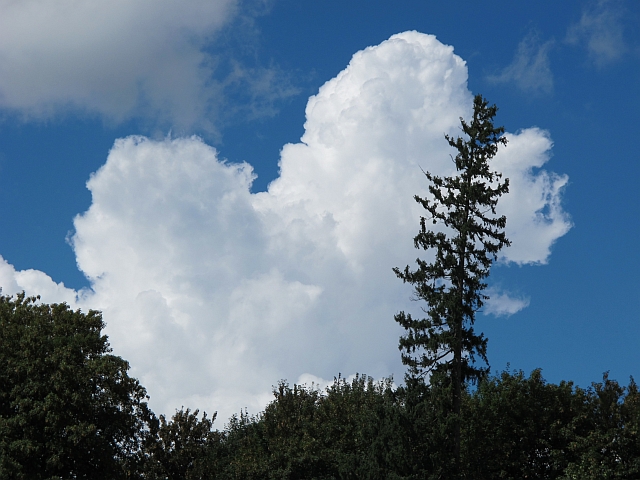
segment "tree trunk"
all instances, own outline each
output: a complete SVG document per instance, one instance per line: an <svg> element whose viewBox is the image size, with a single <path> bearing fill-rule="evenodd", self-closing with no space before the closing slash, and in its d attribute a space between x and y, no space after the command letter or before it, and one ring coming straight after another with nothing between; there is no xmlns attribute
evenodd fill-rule
<svg viewBox="0 0 640 480"><path fill-rule="evenodd" d="M461 363L461 352L462 330L462 319L458 319L456 329L456 348L454 354L454 366L453 405L454 423L453 427L454 431L454 446L455 478L458 478L460 471L460 458L461 428L460 420L461 402L461 384L462 380Z"/></svg>
<svg viewBox="0 0 640 480"><path fill-rule="evenodd" d="M460 415L461 411L462 373L462 335L464 320L464 291L466 274L465 267L467 233L463 230L460 235L461 237L461 245L459 253L458 266L458 286L459 296L455 321L455 340L454 363L453 407L454 421L454 472L455 478L460 478L460 470L461 420ZM468 223L470 207L470 200L467 193L464 209L464 226ZM467 186L468 193L471 183L471 176L466 176L465 182Z"/></svg>

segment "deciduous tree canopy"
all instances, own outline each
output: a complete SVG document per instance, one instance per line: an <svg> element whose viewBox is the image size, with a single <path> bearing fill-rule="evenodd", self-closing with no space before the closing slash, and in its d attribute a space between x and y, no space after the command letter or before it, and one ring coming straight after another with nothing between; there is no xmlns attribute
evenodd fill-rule
<svg viewBox="0 0 640 480"><path fill-rule="evenodd" d="M20 294L15 299L0 295L0 478L32 480L62 478L113 479L134 477L142 458L142 442L151 413L147 407L145 389L126 373L130 367L125 360L110 353L107 337L100 333L104 325L99 312L91 311L87 314L71 310L66 304L40 305L35 298Z"/></svg>
<svg viewBox="0 0 640 480"><path fill-rule="evenodd" d="M427 479L450 478L457 473L464 478L622 479L640 478L640 395L633 379L627 388L606 377L585 391L565 381L558 385L547 383L537 369L529 376L508 372L482 380L474 391L464 388L461 394L461 455L457 467L452 461L449 438L451 431L451 394L447 385L429 384L409 378L405 385L395 388L390 378L376 383L367 376L357 376L349 382L339 376L327 390L281 382L274 390L274 398L262 413L254 416L243 413L230 419L222 430L213 430L213 419L188 409L177 411L170 420L152 415L146 405L144 388L127 374L128 362L111 354L106 337L100 333L104 325L99 312L77 313L65 305L43 305L21 294L14 299L0 296L0 479L106 479L191 480L218 479Z"/></svg>

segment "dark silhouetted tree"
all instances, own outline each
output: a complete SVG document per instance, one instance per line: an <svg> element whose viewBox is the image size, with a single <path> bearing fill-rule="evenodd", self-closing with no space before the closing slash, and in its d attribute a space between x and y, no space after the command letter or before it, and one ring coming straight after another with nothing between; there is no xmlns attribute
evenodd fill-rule
<svg viewBox="0 0 640 480"><path fill-rule="evenodd" d="M147 407L145 390L136 380L127 375L129 364L120 357L111 355L107 337L101 334L104 324L99 312L90 311L86 314L72 310L65 304L38 304L36 297L27 297L22 293L13 298L0 295L0 479L114 479L139 477L144 456L142 448L153 415Z"/></svg>
<svg viewBox="0 0 640 480"><path fill-rule="evenodd" d="M508 191L508 178L501 182L501 174L492 170L488 161L496 155L499 144L507 144L503 127L494 127L493 120L498 108L489 105L480 94L474 98L473 118L469 124L461 118L463 137L444 136L457 153L454 159L457 175L452 177L439 177L425 171L432 198L413 197L428 213L420 222L420 231L414 239L415 248L434 251L435 257L431 263L417 258L417 268L393 269L398 277L414 286L416 298L426 301L426 318L417 319L401 311L394 319L408 331L400 340L403 363L409 366L409 375L414 377L429 373L438 381L448 383L452 392L453 446L455 463L459 465L460 445L460 411L463 388L467 381L477 381L485 376L489 369L474 364L477 356L487 364L486 351L487 341L483 334L477 334L473 329L476 313L488 297L483 292L487 285L484 281L501 248L510 244L504 233L506 218L495 213L499 197ZM428 228L428 223L444 225L445 231L433 231Z"/></svg>
<svg viewBox="0 0 640 480"><path fill-rule="evenodd" d="M169 422L164 415L151 422L149 439L145 448L148 457L145 466L145 480L183 480L215 478L214 468L208 462L211 451L216 449L220 440L220 433L212 429L216 414L212 418L208 418L205 412L200 420L198 417L199 410L192 411L181 409L174 414Z"/></svg>

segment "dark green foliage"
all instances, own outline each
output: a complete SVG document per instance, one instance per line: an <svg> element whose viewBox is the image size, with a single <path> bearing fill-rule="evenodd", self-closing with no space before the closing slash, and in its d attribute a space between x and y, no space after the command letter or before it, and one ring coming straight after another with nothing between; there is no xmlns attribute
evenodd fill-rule
<svg viewBox="0 0 640 480"><path fill-rule="evenodd" d="M588 394L587 412L586 419L588 423L588 429L570 445L570 450L577 458L566 469L565 479L593 480L598 479L625 479L640 478L640 393L636 384L632 378L628 387L624 387L613 381L605 374L602 383L594 383Z"/></svg>
<svg viewBox="0 0 640 480"><path fill-rule="evenodd" d="M316 404L319 399L319 392L295 385L292 389L282 381L274 392L275 400L269 404L254 425L248 425L248 419L245 415L231 422L230 429L230 437L238 431L246 434L244 441L240 448L244 451L234 466L236 478L272 478L277 479L322 477L326 470L325 460L319 454L322 450L316 423Z"/></svg>
<svg viewBox="0 0 640 480"><path fill-rule="evenodd" d="M452 454L457 464L460 456L460 416L463 388L469 380L477 382L488 373L488 368L475 366L476 356L488 364L486 355L487 339L474 331L475 315L488 297L482 293L487 285L484 281L499 251L510 244L505 235L506 217L497 217L496 208L499 197L508 191L508 178L500 184L501 174L490 169L489 160L497 154L499 144L507 145L503 127L494 127L492 122L498 108L489 105L480 94L474 98L473 120L469 123L461 118L461 125L464 137L453 138L445 135L446 141L458 151L454 161L458 174L453 177L439 177L425 171L433 201L417 195L413 198L428 212L428 217L421 217L419 234L413 239L416 248L435 251L435 260L430 263L418 258L416 270L393 268L396 275L405 282L412 283L417 298L425 301L427 318L416 319L402 311L394 319L408 332L399 339L403 363L409 366L408 376L413 377L430 374L440 386L451 385L452 402L451 417L453 432ZM444 226L448 233L432 231L427 228L427 222Z"/></svg>
<svg viewBox="0 0 640 480"><path fill-rule="evenodd" d="M570 444L588 432L587 415L587 393L565 381L557 385L545 383L539 370L535 370L528 379L520 372L513 374L504 371L501 376L482 381L477 390L467 397L463 410L462 455L467 478L527 478L546 479L559 478L575 456L570 451Z"/></svg>
<svg viewBox="0 0 640 480"><path fill-rule="evenodd" d="M209 476L211 466L207 464L210 453L215 448L220 440L220 433L213 431L213 424L216 414L210 420L204 412L202 419L198 418L198 409L193 412L188 409L176 412L168 423L164 415L151 421L150 432L145 450L148 456L145 468L145 478L152 480L192 480L204 478L214 478Z"/></svg>
<svg viewBox="0 0 640 480"><path fill-rule="evenodd" d="M476 355L486 362L486 339L472 330L476 312L487 298L482 292L487 287L483 280L488 276L490 267L500 249L510 244L503 231L506 224L506 217L496 217L496 208L499 197L508 191L508 178L499 184L501 174L491 170L488 161L497 154L498 144L506 144L503 128L495 128L492 122L497 110L479 95L475 97L473 120L469 125L461 118L462 129L467 138L446 138L451 146L458 150L454 165L459 173L456 177L438 177L425 172L434 201L415 195L415 199L430 215L421 218L420 231L414 239L415 248L435 251L435 259L431 264L417 258L418 269L412 271L408 266L403 270L393 269L398 277L414 286L416 297L427 302L426 319L416 319L402 311L394 317L408 332L399 340L403 363L409 366L409 373L414 376L428 372L441 373L452 379L454 385L463 385L468 379L479 380L487 373L487 369L474 366L473 361ZM444 225L451 233L435 232L427 229L427 222Z"/></svg>
<svg viewBox="0 0 640 480"><path fill-rule="evenodd" d="M339 376L321 398L318 407L318 423L330 466L331 478L392 478L394 473L408 446L402 437L397 435L398 428L402 428L402 419L397 408L398 398L392 387L391 378L376 383L369 377L357 375L350 383Z"/></svg>
<svg viewBox="0 0 640 480"><path fill-rule="evenodd" d="M275 398L259 417L250 417L245 414L233 417L226 431L224 451L226 469L219 471L219 478L327 479L342 478L392 478L393 462L404 455L404 442L396 436L395 417L397 413L395 396L390 381L375 383L370 378L357 376L351 383L339 377L324 394L315 389L281 382L274 392Z"/></svg>
<svg viewBox="0 0 640 480"><path fill-rule="evenodd" d="M379 383L362 376L349 383L339 377L325 392L282 382L274 392L275 398L261 415L251 417L245 414L233 418L222 436L222 441L211 450L209 475L201 478L236 479L437 479L458 477L473 479L555 479L638 478L640 397L634 382L625 388L607 379L586 391L565 381L558 385L546 383L537 369L527 378L520 372L503 374L482 381L475 391L463 390L460 464L456 465L451 454L451 387L411 380L403 387L393 389L389 380Z"/></svg>
<svg viewBox="0 0 640 480"><path fill-rule="evenodd" d="M408 376L405 385L394 389L390 379L378 382L361 375L349 382L339 376L326 391L281 382L274 391L274 400L257 417L243 413L232 418L223 431L213 430L213 418L198 417L198 411L180 410L168 421L163 415L156 419L146 406L144 389L127 375L128 363L110 353L106 337L100 334L104 325L98 312L73 312L65 305L38 305L35 299L20 295L15 299L0 296L0 478L5 479L199 479L443 479L447 478L492 479L640 479L640 393L633 379L627 388L608 378L584 391L565 381L558 385L546 383L537 369L527 378L519 371L481 380L476 390L462 389L460 417L452 415L452 383L435 379L427 384L422 378ZM451 454L455 440L453 423L461 422L459 462Z"/></svg>
<svg viewBox="0 0 640 480"><path fill-rule="evenodd" d="M36 303L37 299L20 294L14 299L0 295L0 478L33 480L62 478L111 479L135 477L141 461L141 444L146 434L146 425L152 414L145 403L146 393L136 380L127 375L128 363L119 357L111 355L106 336L100 335L104 325L100 314L92 310L87 314L72 311L66 304L43 305Z"/></svg>
<svg viewBox="0 0 640 480"><path fill-rule="evenodd" d="M394 433L396 441L403 443L405 447L403 454L398 456L395 464L398 478L415 479L429 479L452 478L456 475L457 462L452 452L455 447L455 425L460 417L451 414L453 408L452 401L452 386L450 382L435 382L425 383L423 378L406 376L406 385L398 388L396 392L395 416L399 420Z"/></svg>

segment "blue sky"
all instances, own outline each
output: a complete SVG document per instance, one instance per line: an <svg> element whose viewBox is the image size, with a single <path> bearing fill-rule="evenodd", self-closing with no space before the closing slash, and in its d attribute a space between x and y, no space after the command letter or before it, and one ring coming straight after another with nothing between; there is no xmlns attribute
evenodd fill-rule
<svg viewBox="0 0 640 480"><path fill-rule="evenodd" d="M640 5L635 1L485 2L481 8L465 2L398 2L186 1L178 8L171 2L96 2L93 10L81 2L0 2L0 220L0 255L5 259L3 293L42 293L45 301L68 301L78 307L103 309L115 352L129 360L161 412L183 405L229 413L245 406L258 410L279 378L320 381L341 373L402 376L392 312L413 307L410 288L396 280L390 268L414 261L410 199L427 179L411 173L420 165L437 170L448 153L437 137L456 122L424 118L424 132L414 137L393 136L394 115L405 115L402 105L422 102L420 90L402 90L402 76L446 68L453 61L462 81L420 79L434 118L454 118L468 111L470 94L481 93L499 108L497 122L513 134L537 126L523 142L522 189L509 199L519 247L491 272L491 288L510 315L480 315L476 327L490 338L488 356L494 372L507 366L528 372L540 366L548 381L572 380L585 387L608 370L619 381L640 377L640 261L636 244L640 214L639 156L636 144L640 98ZM407 211L406 246L387 234L396 216L381 213L374 223L359 224L358 215L368 219L365 206L387 188L371 170L387 173L401 208ZM437 44L420 36L404 39L425 46L422 54L377 48L395 34L412 30L437 37ZM376 96L365 98L367 79L382 81ZM351 102L352 111L337 112L331 98ZM547 227L534 223L536 211L546 217ZM439 104L441 87L455 92ZM371 164L359 152L387 160ZM546 174L548 190L535 190ZM331 290L333 281L351 300ZM149 140L122 140L131 135L143 135ZM278 185L268 194L267 185L280 177ZM382 123L388 127L376 137L371 136ZM356 87L364 93L341 98ZM394 211L388 202L375 211ZM326 125L341 125L341 136ZM319 89L335 77L334 88ZM353 54L374 46L357 60ZM380 98L379 110L366 108ZM315 110L306 105L316 95ZM547 139L553 147L536 146Z"/></svg>

